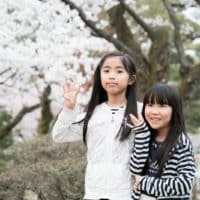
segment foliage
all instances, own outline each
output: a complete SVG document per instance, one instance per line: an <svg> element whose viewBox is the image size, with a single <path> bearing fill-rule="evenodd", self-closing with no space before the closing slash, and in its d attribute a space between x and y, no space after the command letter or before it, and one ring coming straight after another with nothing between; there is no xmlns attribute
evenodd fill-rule
<svg viewBox="0 0 200 200"><path fill-rule="evenodd" d="M200 100L198 99L196 100L194 100L189 103L189 105L186 105L186 110L185 114L187 130L192 133L199 133L200 131L199 124L200 114L199 110L200 104Z"/></svg>
<svg viewBox="0 0 200 200"><path fill-rule="evenodd" d="M50 138L46 135L35 140L13 145L13 146L5 150L3 155L7 163L7 167L0 171L0 200L16 200L23 199L52 200L82 200L84 191L84 173L86 164L85 147L81 142L61 144L53 144Z"/></svg>
<svg viewBox="0 0 200 200"><path fill-rule="evenodd" d="M199 76L200 72L193 68L198 68L199 61L199 13L198 15L199 4L197 1L161 0L163 1L149 0L134 1L130 0L123 1L121 0L96 0L92 1L72 0L55 0L43 1L37 0L33 1L19 0L14 1L6 0L0 2L0 29L4 31L0 35L0 62L1 66L0 75L0 94L2 97L1 106L9 107L10 110L18 110L19 105L26 106L39 101L42 92L47 85L50 85L52 91L49 99L52 104L51 108L62 107L63 97L60 85L63 85L66 78L74 80L78 84L82 84L91 79L94 69L99 59L105 52L117 49L127 52L133 57L138 69L138 74L137 76L139 97L141 98L147 88L156 82L166 82L171 81L180 88L182 94L185 99L192 97L188 103L192 102L197 97L193 94L200 92L196 89L199 84ZM30 123L31 129L35 131L37 127L44 124L48 127L51 121L51 117L45 121L41 119L39 124L37 113L29 118L32 123ZM88 91L81 95L87 98L79 98L87 101L91 91ZM46 110L50 110L50 104L44 111L41 116L45 116ZM15 98L15 104L10 104L10 99ZM195 116L189 113L188 117ZM37 132L47 132L47 130ZM194 80L194 74L197 74ZM170 6L166 6L168 2Z"/></svg>
<svg viewBox="0 0 200 200"><path fill-rule="evenodd" d="M14 141L13 142L13 138L10 132L4 139L0 140L0 150L3 149L7 148L12 145ZM0 114L0 127L1 127L10 121L12 117L9 113L5 111L1 111Z"/></svg>
<svg viewBox="0 0 200 200"><path fill-rule="evenodd" d="M38 197L38 200L53 200L57 199L70 200L81 200L83 195L85 160L85 149L80 143L66 144L53 144L47 136L42 137L44 138L39 138L33 141L22 144L15 145L5 151L5 157L10 160L9 166L0 173L0 199L7 200L15 200L24 199L24 194L30 191Z"/></svg>

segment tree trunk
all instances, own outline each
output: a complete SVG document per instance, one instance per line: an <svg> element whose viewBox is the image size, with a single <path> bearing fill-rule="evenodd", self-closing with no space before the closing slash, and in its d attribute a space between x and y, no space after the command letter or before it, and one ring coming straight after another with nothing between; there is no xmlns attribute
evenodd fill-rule
<svg viewBox="0 0 200 200"><path fill-rule="evenodd" d="M133 58L137 68L137 80L139 88L138 93L138 98L142 98L146 90L156 82L166 82L168 77L169 65L169 35L167 29L164 27L158 27L153 30L153 38L151 47L149 53L149 60L144 56L141 50L140 45L135 38L126 22L126 19L124 19L124 8L122 5L118 5L113 7L108 11L110 23L110 25L114 27L117 35L117 38L127 46L135 52L135 56Z"/></svg>
<svg viewBox="0 0 200 200"><path fill-rule="evenodd" d="M47 134L49 131L50 124L53 118L53 117L50 106L51 101L49 100L49 96L51 92L51 88L49 84L44 90L44 91L41 98L41 111L39 123L38 128L37 130L38 134L42 135L43 134Z"/></svg>
<svg viewBox="0 0 200 200"><path fill-rule="evenodd" d="M182 95L185 100L187 100L196 99L200 97L200 92L199 94L200 88L200 63L192 67L190 67L190 69L189 73L185 73L185 74L181 76L181 83L179 88Z"/></svg>
<svg viewBox="0 0 200 200"><path fill-rule="evenodd" d="M151 47L149 51L149 61L151 65L150 74L151 74L150 79L151 77L150 83L151 85L157 82L167 82L168 78L169 68L169 35L166 27L156 27L154 30L154 39L152 42L152 43Z"/></svg>

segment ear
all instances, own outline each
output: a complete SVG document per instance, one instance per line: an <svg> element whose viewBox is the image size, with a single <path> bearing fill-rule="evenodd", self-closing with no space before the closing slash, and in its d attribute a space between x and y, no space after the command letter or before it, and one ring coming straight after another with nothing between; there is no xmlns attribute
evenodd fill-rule
<svg viewBox="0 0 200 200"><path fill-rule="evenodd" d="M136 80L136 75L131 75L133 76L130 76L128 81L128 85L132 85Z"/></svg>

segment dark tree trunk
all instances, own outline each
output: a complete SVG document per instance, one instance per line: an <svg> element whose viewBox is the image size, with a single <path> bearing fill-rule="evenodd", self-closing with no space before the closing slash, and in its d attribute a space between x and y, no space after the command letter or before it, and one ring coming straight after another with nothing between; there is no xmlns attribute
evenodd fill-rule
<svg viewBox="0 0 200 200"><path fill-rule="evenodd" d="M41 111L39 123L38 128L37 130L38 134L47 134L49 132L50 124L53 118L53 117L50 106L51 101L49 100L49 96L51 92L51 88L49 84L44 90L44 91L41 97Z"/></svg>

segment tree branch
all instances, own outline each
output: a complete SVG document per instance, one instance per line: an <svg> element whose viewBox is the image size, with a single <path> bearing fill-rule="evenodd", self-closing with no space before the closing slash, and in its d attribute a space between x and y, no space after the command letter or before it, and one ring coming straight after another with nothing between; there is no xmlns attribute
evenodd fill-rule
<svg viewBox="0 0 200 200"><path fill-rule="evenodd" d="M125 45L134 50L135 54L133 57L135 63L138 68L144 68L144 67L149 65L149 63L145 56L143 54L141 50L140 44L138 43L138 39L136 38L135 37L131 31L130 27L127 24L127 22L123 15L126 10L125 9L123 5L119 4L111 8L107 11L107 13L109 17L109 21L110 25L114 28L115 32L117 35L118 40L119 40L125 44Z"/></svg>
<svg viewBox="0 0 200 200"><path fill-rule="evenodd" d="M125 3L124 0L117 0L119 1L121 5L123 5L125 9L134 19L144 30L146 32L147 32L148 35L151 40L154 40L154 34L152 30L142 19L142 18L139 17L132 8Z"/></svg>
<svg viewBox="0 0 200 200"><path fill-rule="evenodd" d="M4 138L17 124L21 121L25 114L29 113L40 107L40 104L36 104L30 107L23 107L18 113L13 120L6 125L0 128L0 140Z"/></svg>
<svg viewBox="0 0 200 200"><path fill-rule="evenodd" d="M75 5L72 1L68 0L60 0L63 2L67 5L69 5L71 9L74 9L78 11L80 17L88 27L98 35L98 36L103 38L110 42L118 49L128 53L130 55L134 57L135 56L135 52L120 41L114 38L102 29L98 29L93 21L87 19L86 15L85 14L82 9Z"/></svg>
<svg viewBox="0 0 200 200"><path fill-rule="evenodd" d="M5 73L11 70L11 67L9 67L0 72L0 76L1 76Z"/></svg>
<svg viewBox="0 0 200 200"><path fill-rule="evenodd" d="M187 73L189 69L186 60L184 53L183 45L182 42L180 32L180 25L174 11L172 7L168 1L169 0L163 0L163 2L167 10L170 17L172 23L174 27L174 40L175 46L177 50L181 66L180 71L181 74L183 75Z"/></svg>
<svg viewBox="0 0 200 200"><path fill-rule="evenodd" d="M200 34L195 32L191 32L187 34L186 33L186 38L192 40L196 40L194 39L200 38Z"/></svg>
<svg viewBox="0 0 200 200"><path fill-rule="evenodd" d="M6 83L8 79L9 81L10 78L14 78L12 77L16 76L16 72L11 73L13 74L8 75L8 77L5 77L3 81L2 79L0 82L0 85L2 85ZM8 72L13 68L9 67L0 72L0 76L1 76Z"/></svg>

